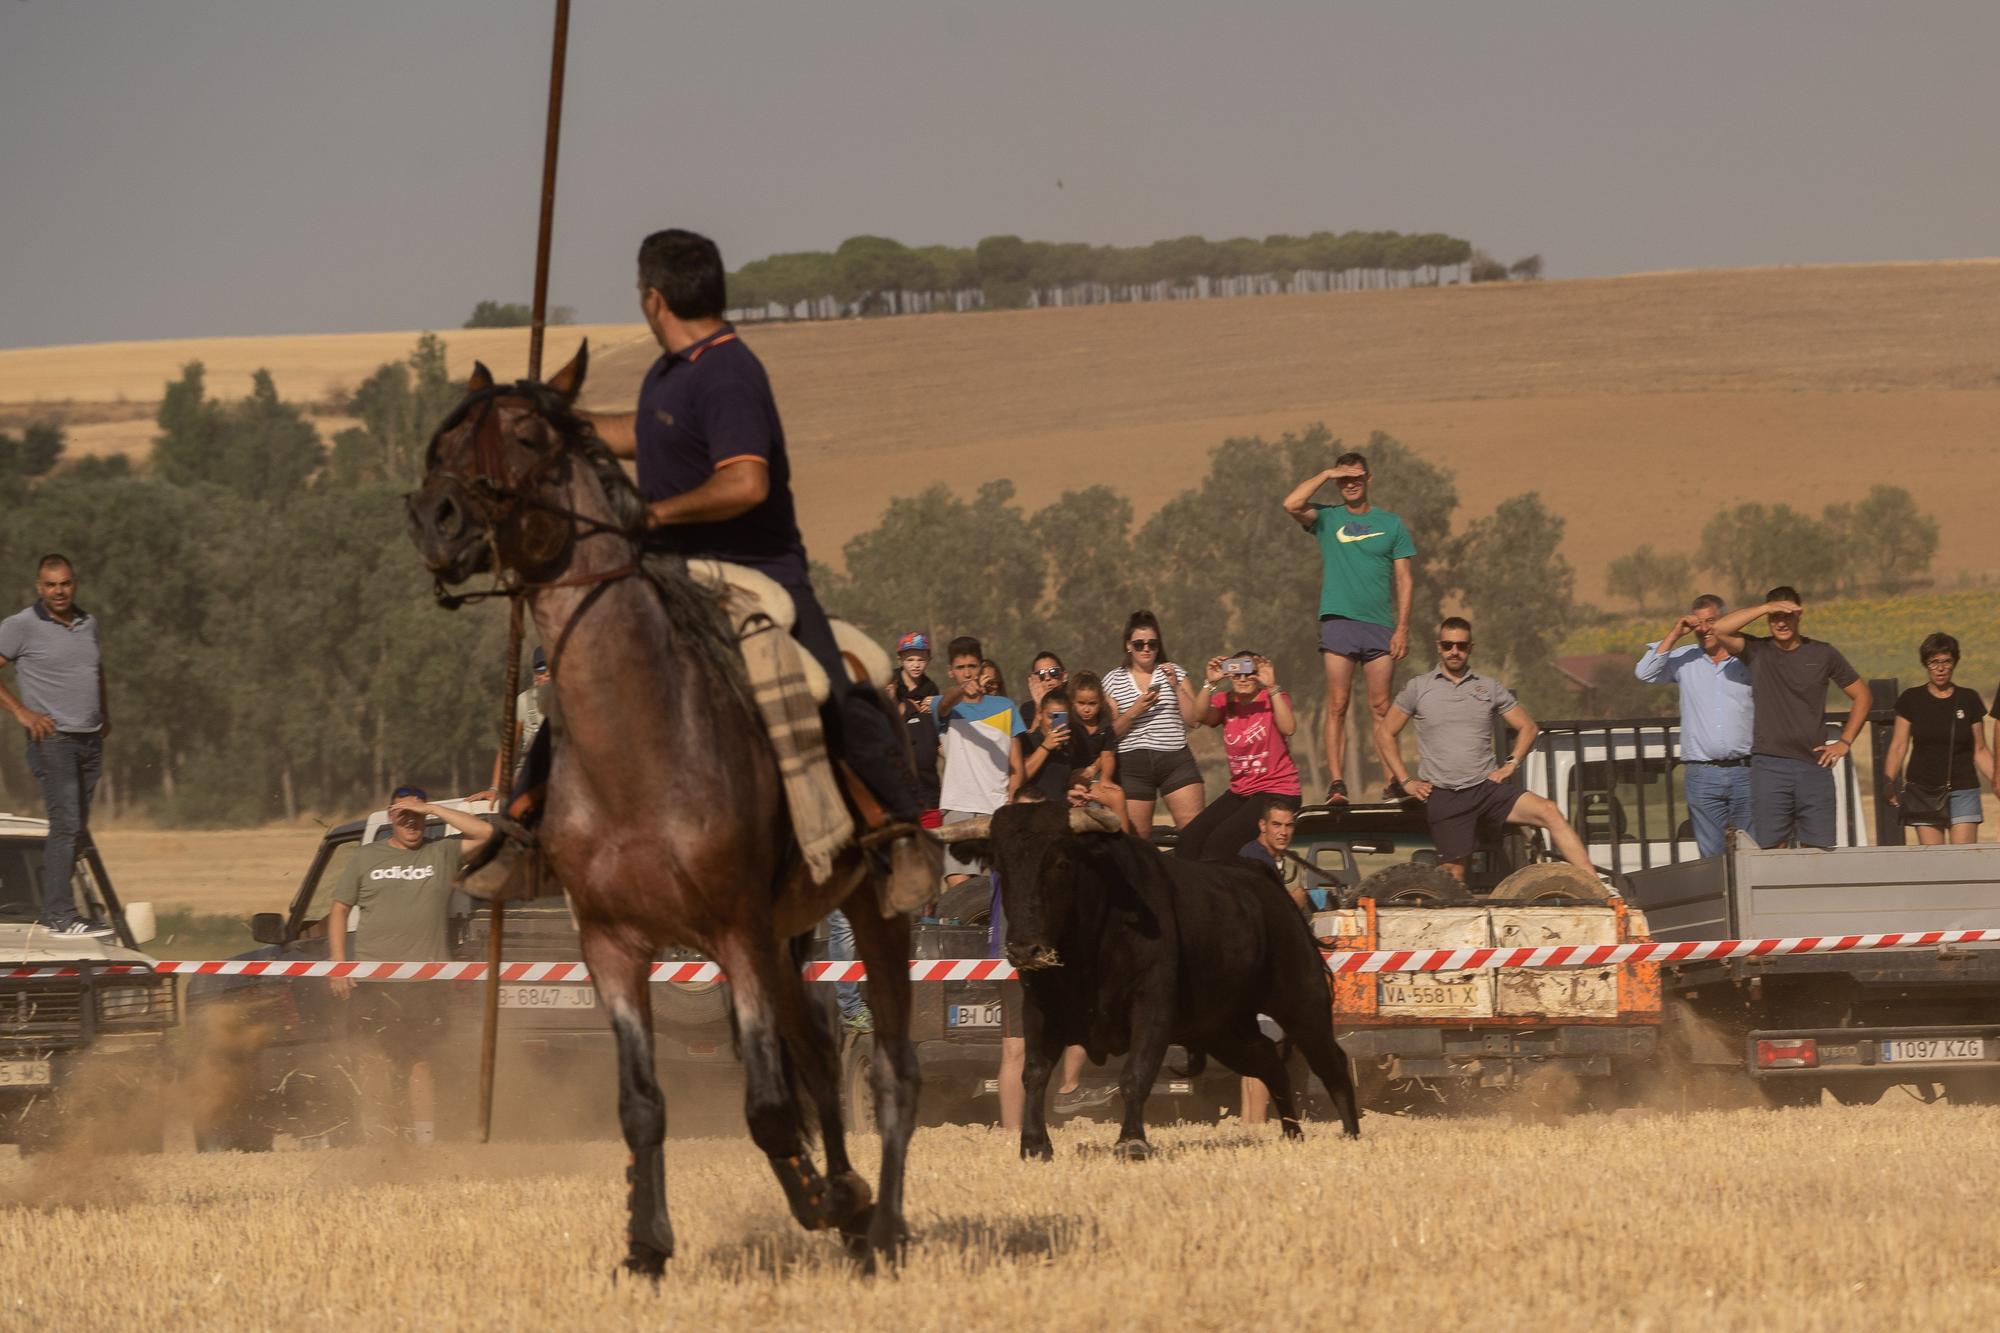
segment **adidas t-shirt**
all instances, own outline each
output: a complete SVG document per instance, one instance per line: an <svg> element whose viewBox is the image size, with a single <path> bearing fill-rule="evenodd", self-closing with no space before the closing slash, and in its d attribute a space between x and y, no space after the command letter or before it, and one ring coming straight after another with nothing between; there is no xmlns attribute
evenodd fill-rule
<svg viewBox="0 0 2000 1333"><path fill-rule="evenodd" d="M989 815L1005 804L1013 740L1025 731L1017 704L1004 696L988 695L976 700L965 700L938 712L942 777L939 805L942 810Z"/></svg>
<svg viewBox="0 0 2000 1333"><path fill-rule="evenodd" d="M1312 532L1321 549L1323 574L1320 614L1393 627L1395 623L1393 592L1393 561L1415 556L1414 547L1406 527L1397 515L1377 507L1357 516L1342 505L1317 509Z"/></svg>
<svg viewBox="0 0 2000 1333"><path fill-rule="evenodd" d="M461 838L441 838L406 851L386 841L365 845L352 859L331 900L363 909L354 939L353 958L364 961L437 961L449 959L448 913L454 878L461 861Z"/></svg>

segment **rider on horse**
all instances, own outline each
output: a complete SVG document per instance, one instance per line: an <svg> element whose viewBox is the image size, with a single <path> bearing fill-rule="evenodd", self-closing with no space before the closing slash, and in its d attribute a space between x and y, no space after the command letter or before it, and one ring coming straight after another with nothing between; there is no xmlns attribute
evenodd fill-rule
<svg viewBox="0 0 2000 1333"><path fill-rule="evenodd" d="M909 912L935 896L941 864L936 843L920 829L925 802L903 741L873 686L853 681L811 583L791 489L789 459L779 415L763 364L724 319L726 273L713 240L675 228L648 235L639 250L640 307L663 353L644 376L635 413L578 413L616 456L636 459L649 548L742 564L769 576L790 594L797 612L792 634L825 670L834 694L821 714L829 754L846 765L881 808L882 822L867 841L887 846L890 906ZM521 799L546 780L551 729L543 728L524 768L509 813L519 820L537 802Z"/></svg>

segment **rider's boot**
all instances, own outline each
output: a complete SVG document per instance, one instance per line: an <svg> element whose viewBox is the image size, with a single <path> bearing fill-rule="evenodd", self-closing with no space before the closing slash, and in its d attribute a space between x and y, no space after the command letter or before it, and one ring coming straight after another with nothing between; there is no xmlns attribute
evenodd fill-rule
<svg viewBox="0 0 2000 1333"><path fill-rule="evenodd" d="M487 901L515 901L543 895L544 863L536 832L543 806L551 754L549 728L545 725L537 734L522 765L509 798L499 810L483 817L497 832L467 854L462 862L456 886L471 897Z"/></svg>

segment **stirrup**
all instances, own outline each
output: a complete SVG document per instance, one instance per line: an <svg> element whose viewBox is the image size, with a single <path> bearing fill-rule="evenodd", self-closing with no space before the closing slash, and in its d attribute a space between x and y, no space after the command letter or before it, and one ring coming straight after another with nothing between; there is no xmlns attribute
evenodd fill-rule
<svg viewBox="0 0 2000 1333"><path fill-rule="evenodd" d="M484 840L463 858L455 883L458 889L481 901L495 902L523 900L541 896L544 863L535 831L503 815L494 814L481 817L494 827L498 835Z"/></svg>

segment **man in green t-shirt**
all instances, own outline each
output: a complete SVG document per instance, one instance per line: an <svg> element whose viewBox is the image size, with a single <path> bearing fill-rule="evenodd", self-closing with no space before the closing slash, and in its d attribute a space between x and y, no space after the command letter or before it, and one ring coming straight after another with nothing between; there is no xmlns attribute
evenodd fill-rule
<svg viewBox="0 0 2000 1333"><path fill-rule="evenodd" d="M495 835L492 825L467 812L429 803L422 788L403 786L394 790L388 812L392 831L387 839L361 847L349 862L333 892L328 921L329 958L335 962L349 961L348 918L357 907L362 913L354 933L353 956L356 961L427 962L449 960L448 911L462 850ZM381 1041L393 1061L408 1067L408 1093L412 1138L426 1144L434 1135L435 1103L430 1056L444 1029L445 995L433 982L371 984L355 1001L355 1026ZM426 841L424 828L433 815L463 836ZM355 982L347 977L331 978L332 993L345 1001L354 995Z"/></svg>
<svg viewBox="0 0 2000 1333"><path fill-rule="evenodd" d="M1319 544L1322 563L1320 641L1329 701L1323 719L1323 740L1330 781L1328 803L1348 800L1344 771L1346 741L1345 724L1357 665L1363 674L1372 718L1378 722L1388 711L1394 664L1406 655L1413 585L1414 545L1400 517L1370 505L1368 460L1361 453L1342 454L1332 467L1301 482L1283 501L1285 509ZM1392 781L1384 793L1393 799L1403 795Z"/></svg>

